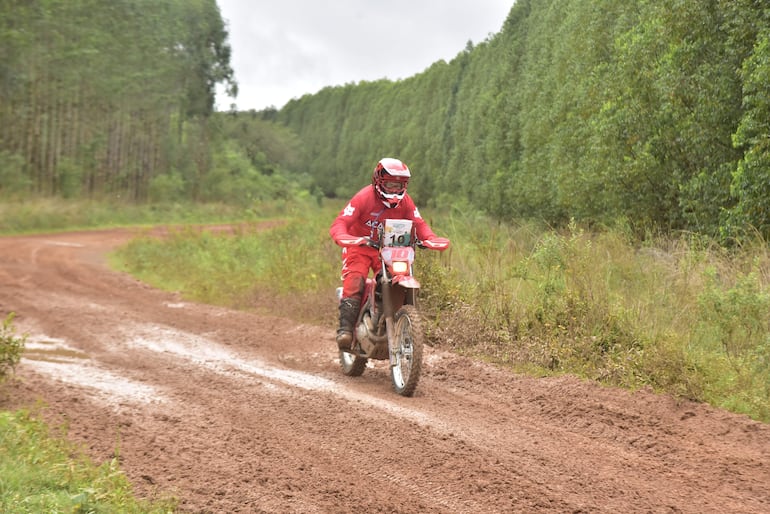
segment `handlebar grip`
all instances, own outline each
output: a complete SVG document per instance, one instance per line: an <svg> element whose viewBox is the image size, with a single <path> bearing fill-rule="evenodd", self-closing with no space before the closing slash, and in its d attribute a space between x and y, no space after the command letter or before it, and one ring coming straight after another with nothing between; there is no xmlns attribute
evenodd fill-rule
<svg viewBox="0 0 770 514"><path fill-rule="evenodd" d="M340 246L344 247L363 246L367 246L375 248L379 248L379 243L373 240L372 238L364 236L354 236L346 234L336 239L336 243Z"/></svg>
<svg viewBox="0 0 770 514"><path fill-rule="evenodd" d="M423 240L418 242L418 246L421 248L434 250L443 251L449 248L450 244L450 240L446 238L437 237L429 240Z"/></svg>

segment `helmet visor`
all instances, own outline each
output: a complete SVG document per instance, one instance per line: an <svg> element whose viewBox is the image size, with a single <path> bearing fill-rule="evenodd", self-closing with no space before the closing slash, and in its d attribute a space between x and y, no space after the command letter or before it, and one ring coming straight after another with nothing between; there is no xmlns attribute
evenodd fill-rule
<svg viewBox="0 0 770 514"><path fill-rule="evenodd" d="M385 180L380 184L384 192L392 194L396 194L400 193L404 191L406 187L406 182L398 180Z"/></svg>

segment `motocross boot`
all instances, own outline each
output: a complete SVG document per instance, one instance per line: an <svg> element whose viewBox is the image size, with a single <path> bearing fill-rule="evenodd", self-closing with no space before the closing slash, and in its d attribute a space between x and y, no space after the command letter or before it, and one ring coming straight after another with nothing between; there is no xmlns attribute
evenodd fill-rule
<svg viewBox="0 0 770 514"><path fill-rule="evenodd" d="M340 300L339 309L339 327L337 331L336 339L339 350L350 351L352 342L354 326L357 318L360 305L360 300L356 298L344 298Z"/></svg>

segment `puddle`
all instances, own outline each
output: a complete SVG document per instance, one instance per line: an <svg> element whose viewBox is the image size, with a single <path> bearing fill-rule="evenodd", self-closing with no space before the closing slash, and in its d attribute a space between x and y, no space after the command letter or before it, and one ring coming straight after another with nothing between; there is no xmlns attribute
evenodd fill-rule
<svg viewBox="0 0 770 514"><path fill-rule="evenodd" d="M77 363L26 360L25 364L39 372L47 375L58 381L87 388L93 390L96 398L109 405L114 406L121 403L153 404L168 403L168 400L158 393L156 389L150 386L133 381L109 371L98 368L85 362Z"/></svg>
<svg viewBox="0 0 770 514"><path fill-rule="evenodd" d="M430 426L435 429L445 424L425 414L396 404L392 402L350 390L331 380L312 374L273 367L257 359L246 359L231 352L214 341L206 338L168 328L151 325L142 325L134 328L126 334L133 346L160 353L168 353L215 372L230 375L237 373L269 380L263 384L269 387L278 383L306 390L330 392L354 401L368 405L420 424ZM390 382L383 382L383 387L390 388Z"/></svg>
<svg viewBox="0 0 770 514"><path fill-rule="evenodd" d="M244 380L260 380L265 387L277 394L286 394L291 388L332 393L352 401L366 405L438 430L446 429L445 423L426 414L391 402L349 389L332 380L313 374L272 366L259 359L245 358L230 351L211 339L161 326L149 325L139 325L131 327L124 327L125 343L133 348L158 353L171 354L176 358L220 374ZM26 348L22 360L22 364L48 376L53 380L86 388L92 391L94 398L114 408L121 403L150 404L171 403L169 399L152 386L134 381L114 371L103 369L85 353L71 346L64 340L41 335L28 335ZM391 389L389 381L383 381L383 388Z"/></svg>
<svg viewBox="0 0 770 514"><path fill-rule="evenodd" d="M53 246L71 247L78 248L82 248L86 246L84 244L67 242L61 241L51 241L49 240L44 243Z"/></svg>
<svg viewBox="0 0 770 514"><path fill-rule="evenodd" d="M240 371L280 382L293 386L311 390L330 390L338 387L334 382L314 375L300 372L272 367L258 360L246 360L237 356L213 341L190 334L155 326L138 327L130 333L134 336L131 340L132 345L159 353L169 353L217 372Z"/></svg>
<svg viewBox="0 0 770 514"><path fill-rule="evenodd" d="M56 338L50 338L38 335L30 335L27 339L25 346L23 357L28 360L52 362L70 362L84 359L88 359L88 354L67 345L63 340Z"/></svg>
<svg viewBox="0 0 770 514"><path fill-rule="evenodd" d="M92 391L96 399L111 406L122 403L150 404L166 403L170 402L153 387L134 381L115 373L101 368L94 364L87 354L67 344L65 340L32 333L27 338L21 364L49 377L56 381L86 388Z"/></svg>

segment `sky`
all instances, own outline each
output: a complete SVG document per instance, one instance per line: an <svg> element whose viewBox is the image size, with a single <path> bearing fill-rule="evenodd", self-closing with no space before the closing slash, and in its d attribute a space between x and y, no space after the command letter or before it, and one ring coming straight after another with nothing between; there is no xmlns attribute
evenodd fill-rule
<svg viewBox="0 0 770 514"><path fill-rule="evenodd" d="M231 61L239 91L235 101L218 90L216 105L218 110L228 110L234 102L238 110L259 110L270 107L282 108L291 99L318 92L325 87L383 79L398 80L419 74L439 60L450 61L465 48L468 41L478 44L500 31L515 0L216 0L227 27L232 52Z"/></svg>

